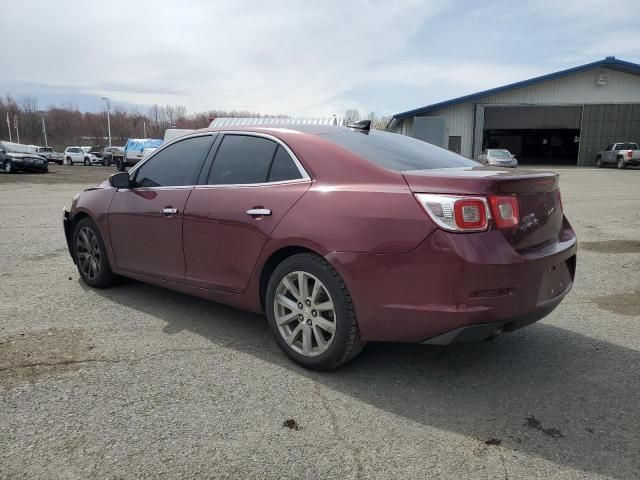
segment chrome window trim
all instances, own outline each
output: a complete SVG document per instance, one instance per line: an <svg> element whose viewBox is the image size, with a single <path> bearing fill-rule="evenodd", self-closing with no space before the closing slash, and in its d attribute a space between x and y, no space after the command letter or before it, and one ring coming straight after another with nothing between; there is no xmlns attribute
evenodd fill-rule
<svg viewBox="0 0 640 480"><path fill-rule="evenodd" d="M169 146L180 141L191 138L210 135L233 135L262 137L273 141L282 146L294 162L302 178L280 181L238 184L225 184L211 185L207 184L197 185L171 186L145 187L139 187L132 189L117 189L120 191L131 191L160 190L195 188L205 187L210 188L255 187L297 183L306 183L312 180L297 157L287 144L278 138L272 135L259 132L231 130L225 130L221 131L212 131L195 133L176 138L158 148L145 159L135 165L128 171L130 178L140 168L157 154Z"/></svg>

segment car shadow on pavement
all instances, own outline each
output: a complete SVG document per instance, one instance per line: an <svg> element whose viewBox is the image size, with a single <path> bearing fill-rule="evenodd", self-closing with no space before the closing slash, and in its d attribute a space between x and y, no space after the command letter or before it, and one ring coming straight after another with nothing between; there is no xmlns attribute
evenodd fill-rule
<svg viewBox="0 0 640 480"><path fill-rule="evenodd" d="M504 451L517 451L576 469L621 478L636 478L640 468L640 352L563 329L540 323L489 342L443 346L371 343L353 362L335 371L321 373L307 371L290 362L278 348L272 338L264 317L148 285L132 282L113 289L97 292L114 302L152 316L165 323L163 332L171 334L186 330L202 336L215 344L238 350L311 379L321 385L377 408L422 424L467 436Z"/></svg>

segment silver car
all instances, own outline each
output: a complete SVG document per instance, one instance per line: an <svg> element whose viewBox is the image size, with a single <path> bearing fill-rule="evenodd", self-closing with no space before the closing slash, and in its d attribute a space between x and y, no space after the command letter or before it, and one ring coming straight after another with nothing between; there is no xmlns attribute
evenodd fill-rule
<svg viewBox="0 0 640 480"><path fill-rule="evenodd" d="M485 149L479 157L477 161L482 164L488 166L507 167L514 168L518 166L518 162L515 156L505 149Z"/></svg>

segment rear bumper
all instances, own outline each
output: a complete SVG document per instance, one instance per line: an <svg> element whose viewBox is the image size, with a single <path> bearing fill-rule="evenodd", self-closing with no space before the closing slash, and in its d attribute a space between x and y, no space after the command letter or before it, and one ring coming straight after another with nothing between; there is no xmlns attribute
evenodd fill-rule
<svg viewBox="0 0 640 480"><path fill-rule="evenodd" d="M526 254L517 253L500 232L490 231L477 234L453 234L438 230L413 251L402 255L383 255L336 252L326 256L345 280L353 300L363 341L401 341L439 343L489 338L499 331L511 331L539 320L551 312L571 289L575 272L577 242L574 232L565 219L562 234L557 242Z"/></svg>

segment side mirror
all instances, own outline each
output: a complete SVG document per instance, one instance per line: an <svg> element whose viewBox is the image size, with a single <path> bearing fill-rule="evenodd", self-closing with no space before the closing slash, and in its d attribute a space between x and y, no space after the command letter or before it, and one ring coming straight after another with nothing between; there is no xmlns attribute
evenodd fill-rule
<svg viewBox="0 0 640 480"><path fill-rule="evenodd" d="M109 182L112 187L120 189L127 189L131 188L131 181L128 172L119 172L109 177Z"/></svg>

